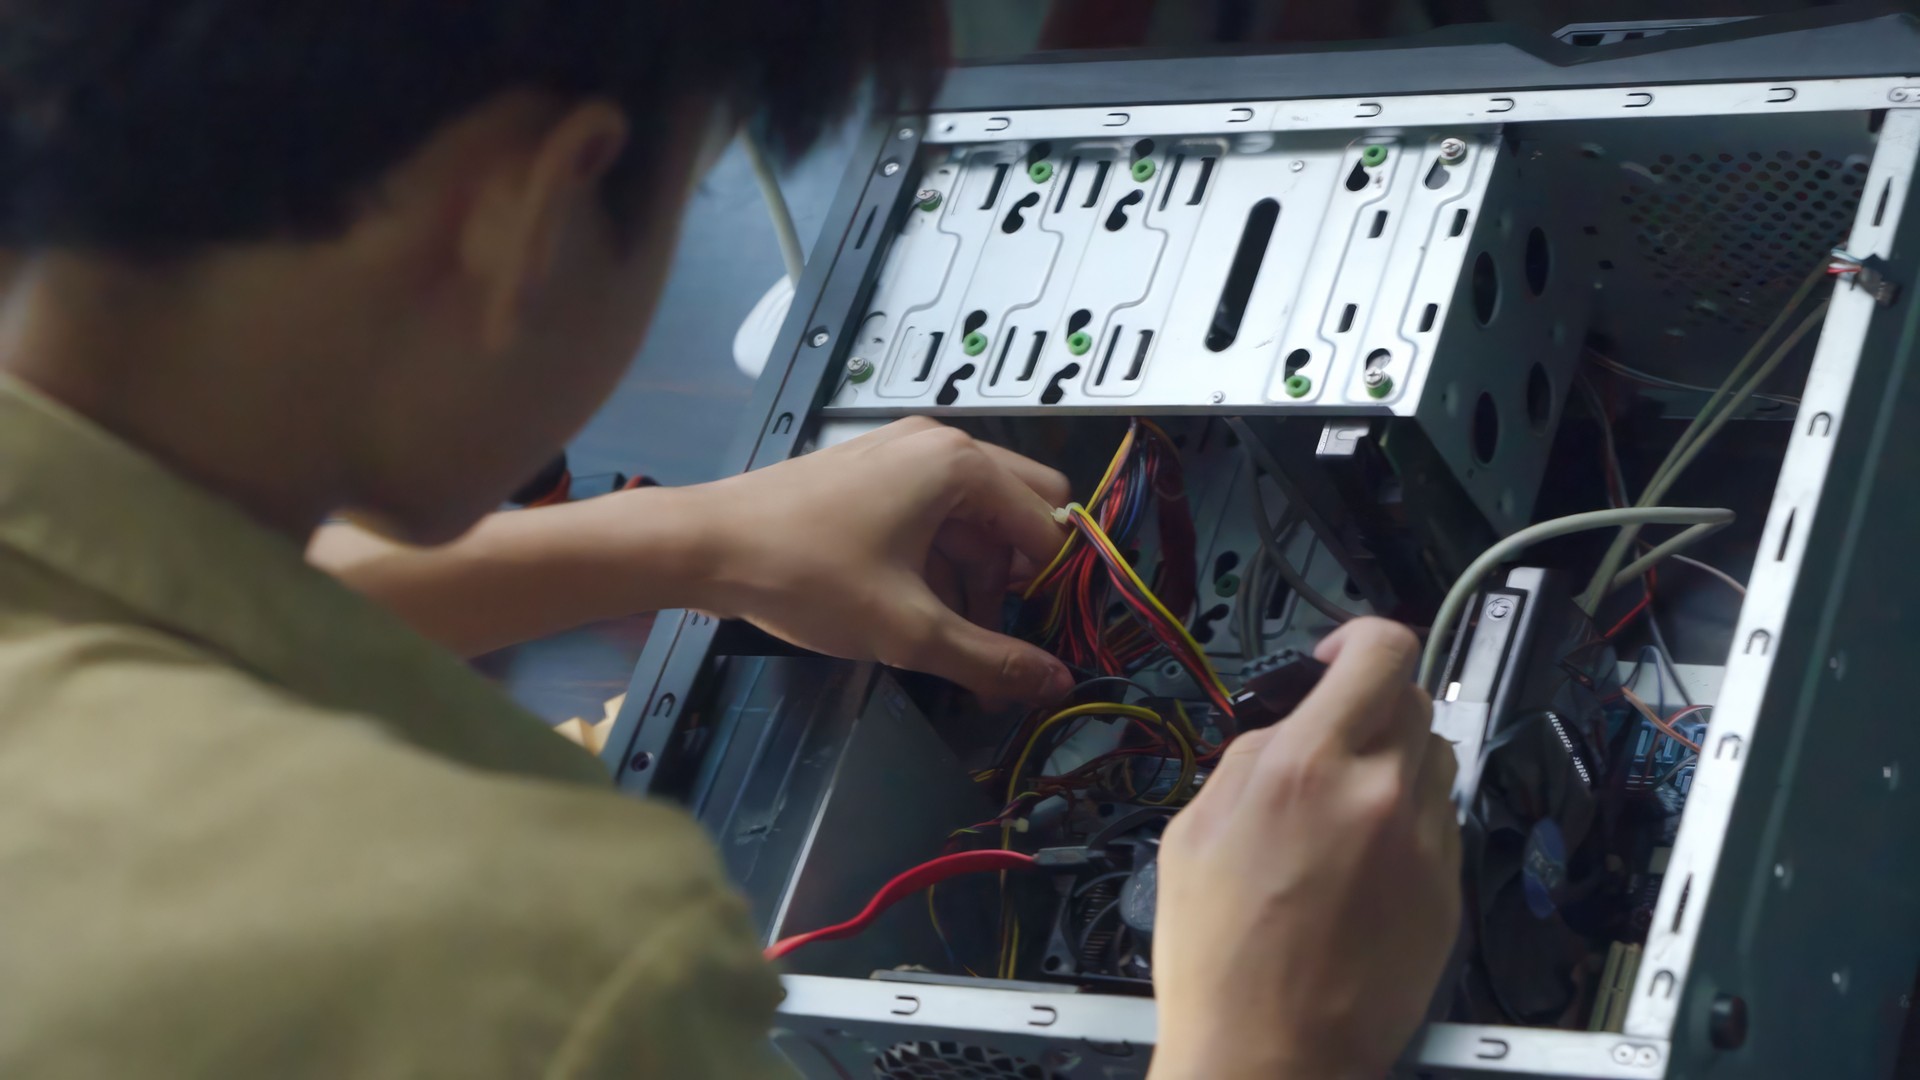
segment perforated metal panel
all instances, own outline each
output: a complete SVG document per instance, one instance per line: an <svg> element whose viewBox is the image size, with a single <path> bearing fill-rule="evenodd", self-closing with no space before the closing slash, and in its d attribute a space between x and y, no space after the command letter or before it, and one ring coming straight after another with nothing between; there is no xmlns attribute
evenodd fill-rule
<svg viewBox="0 0 1920 1080"><path fill-rule="evenodd" d="M885 1051L874 1063L874 1076L880 1080L1065 1080L1061 1076L1027 1060L986 1047L950 1041L917 1041L900 1043Z"/></svg>
<svg viewBox="0 0 1920 1080"><path fill-rule="evenodd" d="M1624 162L1622 171L1646 173L1646 184L1629 179L1620 200L1627 209L1637 251L1651 281L1663 283L1665 295L1675 304L1681 328L1702 329L1715 322L1734 331L1757 332L1767 324L1813 263L1844 239L1857 210L1869 161L1863 153L1831 158L1822 150L1709 149L1660 154L1652 163Z"/></svg>

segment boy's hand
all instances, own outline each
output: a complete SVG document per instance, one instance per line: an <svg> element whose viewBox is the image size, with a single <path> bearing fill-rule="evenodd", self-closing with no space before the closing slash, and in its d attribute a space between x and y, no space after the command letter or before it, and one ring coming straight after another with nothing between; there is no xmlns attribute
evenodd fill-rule
<svg viewBox="0 0 1920 1080"><path fill-rule="evenodd" d="M788 641L819 652L933 673L992 698L1027 700L1056 698L1072 685L1068 669L1042 649L997 633L1008 584L1052 560L1067 535L1050 513L1069 498L1067 479L1054 470L921 417L903 420L834 447L685 492L696 498L708 543L697 607L745 619Z"/></svg>
<svg viewBox="0 0 1920 1080"><path fill-rule="evenodd" d="M1252 1078L1381 1078L1419 1024L1451 947L1459 917L1460 840L1449 795L1456 769L1450 746L1430 732L1431 700L1410 681L1420 647L1414 635L1399 625L1366 617L1350 622L1323 641L1314 655L1331 665L1314 691L1285 722L1236 739L1193 803L1170 823L1163 840L1154 954L1160 1030L1152 1078Z"/></svg>

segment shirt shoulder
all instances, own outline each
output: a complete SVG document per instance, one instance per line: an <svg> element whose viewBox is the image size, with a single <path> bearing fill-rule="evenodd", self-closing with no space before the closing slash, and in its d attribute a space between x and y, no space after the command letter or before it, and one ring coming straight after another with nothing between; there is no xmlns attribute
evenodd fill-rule
<svg viewBox="0 0 1920 1080"><path fill-rule="evenodd" d="M761 1076L777 984L703 834L683 813L598 787L472 768L415 747L372 718L318 706L220 662L172 636L134 626L71 620L0 635L0 783L14 811L0 818L1 941L0 1075L593 1077L602 1076Z"/></svg>

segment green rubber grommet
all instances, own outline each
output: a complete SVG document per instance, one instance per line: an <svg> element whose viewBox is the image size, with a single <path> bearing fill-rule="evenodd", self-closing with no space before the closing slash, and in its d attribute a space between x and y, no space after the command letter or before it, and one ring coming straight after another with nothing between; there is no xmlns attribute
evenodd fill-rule
<svg viewBox="0 0 1920 1080"><path fill-rule="evenodd" d="M1312 385L1311 380L1303 375L1295 374L1287 378L1284 383L1285 392L1291 397L1296 398L1304 397L1311 391Z"/></svg>
<svg viewBox="0 0 1920 1080"><path fill-rule="evenodd" d="M1074 355L1083 355L1091 349L1093 342L1092 338L1082 330L1068 336L1066 340L1066 346L1069 352Z"/></svg>
<svg viewBox="0 0 1920 1080"><path fill-rule="evenodd" d="M1393 382L1390 376L1383 376L1378 383L1366 385L1366 391L1371 398L1382 399L1388 396L1393 391Z"/></svg>
<svg viewBox="0 0 1920 1080"><path fill-rule="evenodd" d="M1236 574L1226 574L1217 579L1214 585L1216 595L1223 598L1234 596L1240 588L1241 580Z"/></svg>
<svg viewBox="0 0 1920 1080"><path fill-rule="evenodd" d="M976 331L966 335L962 341L962 348L964 353L969 356L976 356L984 352L988 344L988 338L983 333Z"/></svg>
<svg viewBox="0 0 1920 1080"><path fill-rule="evenodd" d="M1131 167L1131 175L1136 182L1145 182L1153 176L1156 168L1154 161L1150 158L1143 158L1133 163Z"/></svg>
<svg viewBox="0 0 1920 1080"><path fill-rule="evenodd" d="M938 209L943 200L941 193L936 191L931 193L917 203L917 208L923 211L933 211Z"/></svg>
<svg viewBox="0 0 1920 1080"><path fill-rule="evenodd" d="M1029 166L1028 174L1033 183L1043 184L1050 180L1054 172L1054 167L1051 162L1043 160L1034 162Z"/></svg>
<svg viewBox="0 0 1920 1080"><path fill-rule="evenodd" d="M1364 147L1360 160L1364 167L1371 168L1379 166L1386 160L1389 153L1385 145L1375 144Z"/></svg>

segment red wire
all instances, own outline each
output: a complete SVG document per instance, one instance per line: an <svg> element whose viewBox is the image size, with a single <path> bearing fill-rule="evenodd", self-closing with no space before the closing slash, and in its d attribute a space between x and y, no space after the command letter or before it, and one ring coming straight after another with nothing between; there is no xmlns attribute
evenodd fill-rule
<svg viewBox="0 0 1920 1080"><path fill-rule="evenodd" d="M1033 862L1033 856L1024 853L993 849L960 852L939 857L912 868L895 877L880 889L857 916L845 922L781 939L765 950L766 959L773 960L781 958L801 947L821 940L836 940L854 936L865 931L888 907L928 887L963 874L1025 868Z"/></svg>
<svg viewBox="0 0 1920 1080"><path fill-rule="evenodd" d="M1650 568L1645 576L1645 590L1640 601L1631 609L1610 629L1603 636L1609 640L1622 631L1649 607L1653 598L1653 588L1656 581L1655 571Z"/></svg>

